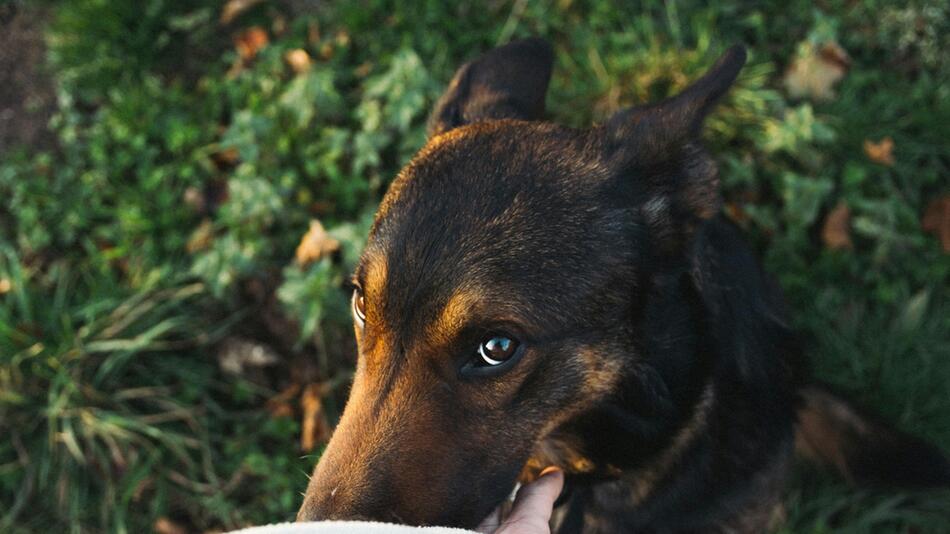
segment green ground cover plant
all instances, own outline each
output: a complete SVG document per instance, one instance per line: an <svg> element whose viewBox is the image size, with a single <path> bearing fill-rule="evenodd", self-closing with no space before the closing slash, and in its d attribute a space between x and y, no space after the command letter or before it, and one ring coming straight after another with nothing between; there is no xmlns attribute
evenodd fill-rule
<svg viewBox="0 0 950 534"><path fill-rule="evenodd" d="M534 0L478 2L404 1L119 2L72 0L60 2L10 2L4 10L44 10L46 61L57 99L48 143L11 147L0 158L0 531L204 532L292 518L328 430L344 401L354 356L346 281L378 201L402 164L422 145L427 113L458 65L482 51L517 37L540 35L555 43L557 58L549 104L552 119L575 125L588 125L625 106L660 98L683 87L732 42L746 43L752 56L735 89L710 121L706 137L720 164L728 215L744 228L784 288L818 374L910 431L950 449L950 200L950 114L950 6L933 0L896 4L879 0L805 2ZM859 491L821 473L801 468L789 488L784 532L944 532L950 518L950 495Z"/></svg>

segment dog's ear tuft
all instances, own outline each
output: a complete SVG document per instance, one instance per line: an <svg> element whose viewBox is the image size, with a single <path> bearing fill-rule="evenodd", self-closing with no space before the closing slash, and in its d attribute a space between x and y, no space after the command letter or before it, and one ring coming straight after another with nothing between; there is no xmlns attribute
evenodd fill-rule
<svg viewBox="0 0 950 534"><path fill-rule="evenodd" d="M656 186L658 192L674 202L670 204L703 219L710 218L718 212L720 201L717 171L714 163L701 146L700 137L703 121L719 99L727 92L737 77L746 60L745 48L737 45L728 49L703 76L679 94L655 104L638 106L616 113L605 125L608 138L608 159L621 168L636 169Z"/></svg>
<svg viewBox="0 0 950 534"><path fill-rule="evenodd" d="M462 125L485 120L508 118L512 119L535 120L542 118L545 108L545 96L550 79L553 61L552 47L542 39L530 38L513 42L490 51L463 66L457 71L446 92L437 103L429 120L429 135L434 136Z"/></svg>
<svg viewBox="0 0 950 534"><path fill-rule="evenodd" d="M737 45L727 50L703 76L680 93L658 103L636 107L616 113L606 124L612 141L620 146L636 150L638 159L661 159L674 149L694 139L699 135L704 119L716 103L729 89L737 77L746 60L746 53L744 47Z"/></svg>

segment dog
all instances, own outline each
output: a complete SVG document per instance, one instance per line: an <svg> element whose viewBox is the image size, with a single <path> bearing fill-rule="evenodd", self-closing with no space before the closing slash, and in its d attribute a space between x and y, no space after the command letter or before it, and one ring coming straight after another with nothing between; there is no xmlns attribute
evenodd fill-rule
<svg viewBox="0 0 950 534"><path fill-rule="evenodd" d="M461 67L432 113L427 143L392 183L379 208L353 279L352 304L359 355L348 403L308 486L297 520L366 519L473 528L509 495L516 481L531 481L548 464L563 468L567 482L551 522L555 532L764 532L782 517L782 491L795 452L835 469L851 482L911 487L950 487L950 463L938 448L892 428L813 379L788 319L780 289L762 269L738 229L722 217L717 166L699 141L703 120L736 79L746 59L744 47L733 46L695 83L669 99L620 111L600 125L580 130L542 121L554 52L542 39L525 39L497 48Z"/></svg>

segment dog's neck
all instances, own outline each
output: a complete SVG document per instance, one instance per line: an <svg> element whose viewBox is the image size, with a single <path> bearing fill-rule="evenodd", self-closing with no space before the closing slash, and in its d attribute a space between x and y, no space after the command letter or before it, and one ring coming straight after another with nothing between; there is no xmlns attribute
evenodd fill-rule
<svg viewBox="0 0 950 534"><path fill-rule="evenodd" d="M688 444L690 430L700 425L713 400L711 373L715 358L715 348L705 344L711 338L704 323L700 300L685 269L676 275L651 277L642 308L635 313L640 316L637 339L647 340L639 347L629 347L631 361L615 392L553 432L540 444L535 463L556 461L566 469L576 484L613 479L648 467L654 469L663 456L670 456L670 447L681 448Z"/></svg>
<svg viewBox="0 0 950 534"><path fill-rule="evenodd" d="M771 469L764 458L773 458L775 449L790 443L793 379L768 361L780 361L775 352L790 350L790 333L752 254L731 228L717 221L699 233L694 251L682 268L650 277L637 321L642 346L631 347L632 362L619 390L594 408L553 432L546 441L548 449L573 455L565 464L573 493L565 517L567 533L592 500L607 501L612 514L627 513L627 527L650 518L701 515L690 502L709 487L721 487L725 498L732 499L728 482L737 471L759 472ZM746 453L734 450L744 437L757 435L761 449ZM722 454L749 454L733 463L719 461L713 470L707 463L710 457ZM760 384L779 385L777 390L765 391Z"/></svg>

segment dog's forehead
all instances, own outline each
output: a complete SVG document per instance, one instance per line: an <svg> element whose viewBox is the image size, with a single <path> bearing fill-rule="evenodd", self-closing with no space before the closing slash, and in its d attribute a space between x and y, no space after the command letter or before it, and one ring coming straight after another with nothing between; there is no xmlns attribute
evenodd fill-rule
<svg viewBox="0 0 950 534"><path fill-rule="evenodd" d="M604 250L619 243L621 229L616 225L617 208L604 200L603 184L608 172L599 160L598 139L591 131L570 129L550 124L513 121L493 121L460 128L432 139L394 181L380 208L364 256L364 264L385 264L385 287L375 288L387 308L387 315L426 312L418 307L424 302L444 302L462 287L486 298L528 293L542 299L551 280L590 269Z"/></svg>
<svg viewBox="0 0 950 534"><path fill-rule="evenodd" d="M433 138L398 176L381 204L370 238L371 243L399 261L432 268L437 260L455 261L457 265L503 258L513 262L519 257L549 253L553 234L581 232L588 216L602 208L597 186L603 172L587 141L586 132L564 128L552 124L515 121L495 121L462 127Z"/></svg>
<svg viewBox="0 0 950 534"><path fill-rule="evenodd" d="M499 120L466 125L432 138L400 173L385 196L377 216L378 225L398 224L404 218L400 215L419 209L428 210L435 204L455 209L459 215L480 219L493 208L504 209L516 203L522 206L533 204L540 209L552 201L581 200L595 190L597 181L608 172L601 159L600 136L590 130L571 129L554 124L507 120Z"/></svg>

